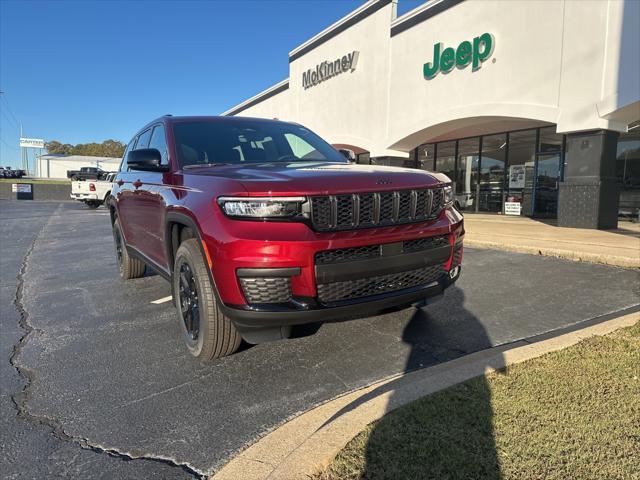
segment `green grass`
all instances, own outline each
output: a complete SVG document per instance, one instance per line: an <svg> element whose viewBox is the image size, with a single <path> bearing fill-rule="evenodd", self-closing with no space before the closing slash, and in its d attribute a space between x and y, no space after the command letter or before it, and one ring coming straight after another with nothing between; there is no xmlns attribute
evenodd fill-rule
<svg viewBox="0 0 640 480"><path fill-rule="evenodd" d="M640 322L634 326L605 337L593 337L574 346L509 368L504 371L471 380L427 397L394 411L369 426L348 444L325 471L316 475L315 480L360 479L520 479L524 480L615 479L640 480Z"/></svg>
<svg viewBox="0 0 640 480"><path fill-rule="evenodd" d="M21 183L44 184L70 184L70 180L58 179L26 179L22 178L18 179L14 178L0 178L0 183Z"/></svg>

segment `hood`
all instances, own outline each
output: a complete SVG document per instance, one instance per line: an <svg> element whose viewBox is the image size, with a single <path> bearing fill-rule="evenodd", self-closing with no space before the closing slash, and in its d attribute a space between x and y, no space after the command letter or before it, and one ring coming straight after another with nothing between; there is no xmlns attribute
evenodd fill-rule
<svg viewBox="0 0 640 480"><path fill-rule="evenodd" d="M449 181L445 175L430 173L416 169L371 165L307 162L294 162L277 164L229 165L192 169L188 174L207 176L215 176L234 180L242 184L251 196L271 195L320 195L423 188L442 184Z"/></svg>

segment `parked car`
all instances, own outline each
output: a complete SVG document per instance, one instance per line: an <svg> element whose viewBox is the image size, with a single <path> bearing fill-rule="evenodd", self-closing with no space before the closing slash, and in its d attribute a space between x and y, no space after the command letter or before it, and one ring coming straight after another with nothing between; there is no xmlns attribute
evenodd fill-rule
<svg viewBox="0 0 640 480"><path fill-rule="evenodd" d="M77 180L72 182L70 198L71 198L85 203L89 208L94 209L105 203L108 203L113 185L113 180L116 174L114 173L108 173L103 180Z"/></svg>
<svg viewBox="0 0 640 480"><path fill-rule="evenodd" d="M141 277L147 265L171 282L174 301L188 350L199 359L208 360L234 353L242 341L256 343L289 337L294 326L359 318L416 305L422 306L440 297L459 277L464 233L462 216L452 205L454 200L449 178L442 174L404 168L351 164L342 154L304 126L277 121L236 117L165 117L155 120L140 130L129 144L113 188L110 209L118 265L122 279Z"/></svg>
<svg viewBox="0 0 640 480"><path fill-rule="evenodd" d="M6 167L0 167L0 178L21 178L25 174L24 170L12 169L12 167L8 166Z"/></svg>
<svg viewBox="0 0 640 480"><path fill-rule="evenodd" d="M67 178L74 180L86 180L90 179L97 180L101 179L108 172L104 172L101 168L93 167L83 167L79 170L67 170Z"/></svg>

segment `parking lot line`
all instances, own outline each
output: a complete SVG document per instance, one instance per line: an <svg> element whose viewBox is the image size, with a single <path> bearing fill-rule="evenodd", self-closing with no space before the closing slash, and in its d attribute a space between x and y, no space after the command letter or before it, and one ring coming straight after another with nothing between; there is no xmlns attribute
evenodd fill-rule
<svg viewBox="0 0 640 480"><path fill-rule="evenodd" d="M162 298L149 302L152 304L160 304L165 303L169 301L171 301L172 297L170 294L169 296L163 297Z"/></svg>

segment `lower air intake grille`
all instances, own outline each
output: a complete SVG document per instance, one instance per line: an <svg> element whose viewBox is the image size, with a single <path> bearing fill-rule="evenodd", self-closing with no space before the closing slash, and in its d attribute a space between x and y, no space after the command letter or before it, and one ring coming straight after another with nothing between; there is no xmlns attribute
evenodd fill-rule
<svg viewBox="0 0 640 480"><path fill-rule="evenodd" d="M347 281L322 284L318 284L318 297L321 302L326 303L355 299L386 293L427 284L436 281L443 272L442 265L435 265L417 269L391 274L382 275Z"/></svg>
<svg viewBox="0 0 640 480"><path fill-rule="evenodd" d="M291 298L290 278L286 277L273 278L263 277L257 278L240 278L240 283L247 302L251 304L256 303L287 303Z"/></svg>

